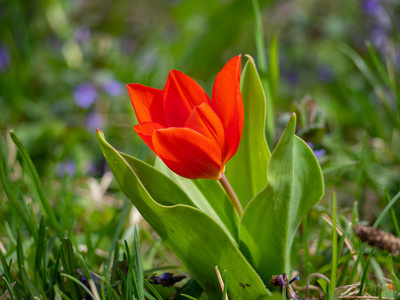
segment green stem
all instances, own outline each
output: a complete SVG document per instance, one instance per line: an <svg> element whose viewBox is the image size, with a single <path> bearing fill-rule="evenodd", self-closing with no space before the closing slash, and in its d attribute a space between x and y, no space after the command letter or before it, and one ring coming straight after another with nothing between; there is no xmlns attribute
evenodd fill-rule
<svg viewBox="0 0 400 300"><path fill-rule="evenodd" d="M226 177L225 174L222 174L222 176L219 180L219 181L225 190L229 198L233 205L239 216L239 218L241 218L243 213L243 209L239 201L239 200Z"/></svg>

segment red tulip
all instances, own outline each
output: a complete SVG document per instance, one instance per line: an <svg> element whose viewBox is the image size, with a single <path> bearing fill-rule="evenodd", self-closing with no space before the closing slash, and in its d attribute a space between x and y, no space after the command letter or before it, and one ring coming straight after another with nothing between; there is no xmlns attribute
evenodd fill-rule
<svg viewBox="0 0 400 300"><path fill-rule="evenodd" d="M224 172L226 162L234 155L238 148L242 133L244 115L242 98L240 90L241 61L240 55L231 59L218 74L215 80L211 100L201 87L191 78L179 71L171 70L163 90L148 87L138 84L128 84L127 86L130 96L139 124L133 128L141 138L170 169L181 176L192 179L204 178L219 180Z"/></svg>

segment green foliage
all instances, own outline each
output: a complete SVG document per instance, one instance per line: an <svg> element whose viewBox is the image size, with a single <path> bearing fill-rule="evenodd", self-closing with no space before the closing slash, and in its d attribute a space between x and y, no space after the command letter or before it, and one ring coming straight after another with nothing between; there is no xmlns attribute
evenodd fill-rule
<svg viewBox="0 0 400 300"><path fill-rule="evenodd" d="M319 165L312 151L302 140L295 136L296 118L294 114L287 126L281 139L269 160L267 172L267 185L265 189L255 196L246 208L240 226L240 248L266 283L273 274L290 273L290 251L297 229L305 215L322 196L324 191L322 175Z"/></svg>
<svg viewBox="0 0 400 300"><path fill-rule="evenodd" d="M237 195L244 208L252 198L266 186L267 180L266 168L270 157L270 153L265 138L266 101L262 85L258 75L254 60L249 56L243 71L241 83L241 89L244 106L244 127L241 142L237 152L229 162L226 167L226 175Z"/></svg>
<svg viewBox="0 0 400 300"><path fill-rule="evenodd" d="M103 136L99 131L98 136L101 148L121 188L147 221L186 267L210 297L218 297L221 293L218 280L214 270L215 266L228 271L229 289L229 294L231 298L249 297L253 299L263 298L267 296L263 283L239 251L232 238L208 215L196 208L180 203L183 199L175 198L176 204L165 206L165 200L160 197L156 198L158 185L164 185L163 180L168 181L171 188L176 184L167 178L163 178L158 171L149 165L145 166L136 159L127 155L122 155L106 142ZM148 180L145 186L134 171L136 165L141 165L153 177L158 178L159 181ZM239 282L251 283L251 288L243 289ZM169 197L167 193L164 197ZM178 189L177 185L174 189Z"/></svg>

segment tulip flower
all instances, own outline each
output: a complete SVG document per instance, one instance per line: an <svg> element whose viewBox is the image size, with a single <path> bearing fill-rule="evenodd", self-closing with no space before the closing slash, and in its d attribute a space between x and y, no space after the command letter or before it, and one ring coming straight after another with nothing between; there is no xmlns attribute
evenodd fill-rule
<svg viewBox="0 0 400 300"><path fill-rule="evenodd" d="M139 123L134 129L141 138L152 150L172 171L185 178L194 179L202 178L220 180L223 176L226 162L234 155L238 148L242 133L244 117L243 104L240 88L241 62L240 55L231 59L218 74L215 80L211 99L199 85L190 77L179 71L171 70L163 90L153 88L138 84L131 84L127 85L133 107Z"/></svg>

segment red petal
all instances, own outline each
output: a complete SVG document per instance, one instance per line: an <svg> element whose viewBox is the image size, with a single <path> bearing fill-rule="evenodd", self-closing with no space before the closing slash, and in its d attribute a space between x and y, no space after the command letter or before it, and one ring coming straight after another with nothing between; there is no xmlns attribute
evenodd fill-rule
<svg viewBox="0 0 400 300"><path fill-rule="evenodd" d="M223 153L223 164L235 154L239 145L243 128L244 116L243 103L240 88L241 62L241 56L240 55L231 59L218 74L215 80L214 84L212 97L213 103L213 108L221 120L225 130L225 147Z"/></svg>
<svg viewBox="0 0 400 300"><path fill-rule="evenodd" d="M186 121L194 107L204 103L210 103L210 99L204 91L193 79L181 72L175 70L171 70L167 79L164 89L164 109L166 121L167 121L168 127L182 127Z"/></svg>
<svg viewBox="0 0 400 300"><path fill-rule="evenodd" d="M221 121L214 111L207 103L204 103L199 106L195 107L186 122L184 127L192 129L204 136L214 141L220 148L222 153L224 148L225 134Z"/></svg>
<svg viewBox="0 0 400 300"><path fill-rule="evenodd" d="M191 179L205 178L210 179L219 179L222 173L221 168L221 152L219 148L215 146L213 142L200 134L188 128L168 128L155 131L153 137L153 142L156 153L170 169L179 175Z"/></svg>
<svg viewBox="0 0 400 300"><path fill-rule="evenodd" d="M152 122L161 124L166 125L166 123L164 115L162 97L163 99L163 91L161 90L149 87L139 84L128 84L127 88L130 95L131 101L137 117L139 123L148 122Z"/></svg>
<svg viewBox="0 0 400 300"><path fill-rule="evenodd" d="M145 122L133 127L135 131L146 144L151 148L153 152L155 152L152 140L152 137L154 133L154 131L159 129L166 128L162 125L157 123L147 122Z"/></svg>

